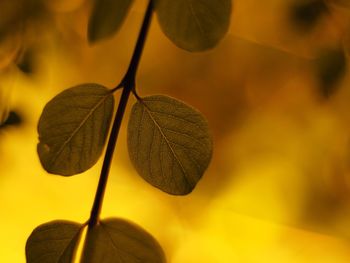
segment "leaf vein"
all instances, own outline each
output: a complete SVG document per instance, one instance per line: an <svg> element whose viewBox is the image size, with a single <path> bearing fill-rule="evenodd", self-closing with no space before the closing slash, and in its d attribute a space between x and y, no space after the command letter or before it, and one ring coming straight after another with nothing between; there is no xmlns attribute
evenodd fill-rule
<svg viewBox="0 0 350 263"><path fill-rule="evenodd" d="M195 22L196 23L201 34L206 37L205 31L204 30L199 20L199 18L196 13L193 6L193 2L190 0L189 1L185 1L188 3L190 11L192 14L194 18Z"/></svg>
<svg viewBox="0 0 350 263"><path fill-rule="evenodd" d="M205 147L207 146L199 139L205 138L203 137L205 136L197 138L193 136L190 134L188 134L182 131L182 132L170 129L171 128L164 127L164 129L172 133L174 133L188 138L192 139L202 146Z"/></svg>
<svg viewBox="0 0 350 263"><path fill-rule="evenodd" d="M56 162L58 157L62 152L64 148L79 131L83 126L87 120L91 117L98 107L100 107L102 103L104 103L106 99L110 96L110 93L109 93L102 97L101 97L102 99L98 101L98 103L94 106L80 123L78 126L72 133L64 142L60 148L57 152L53 157L51 161L51 166Z"/></svg>
<svg viewBox="0 0 350 263"><path fill-rule="evenodd" d="M189 176L186 171L182 163L172 147L171 146L169 141L168 140L168 139L162 130L161 126L159 124L154 118L152 115L152 111L151 111L145 106L144 106L146 110L154 124L157 128L162 136L166 142L173 155L180 167L183 173L185 179L188 185L191 185L188 179Z"/></svg>

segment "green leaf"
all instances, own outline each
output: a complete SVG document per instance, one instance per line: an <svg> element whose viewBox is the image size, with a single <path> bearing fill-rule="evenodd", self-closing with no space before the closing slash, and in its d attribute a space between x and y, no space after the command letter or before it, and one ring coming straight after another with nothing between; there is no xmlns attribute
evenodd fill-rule
<svg viewBox="0 0 350 263"><path fill-rule="evenodd" d="M90 168L96 163L102 152L109 130L111 118L113 114L114 100L112 92L103 86L96 84L84 84L66 90L55 97L46 105L40 118L38 126L39 140L37 148L41 163L45 170L51 173L65 176L69 176L83 172Z"/></svg>
<svg viewBox="0 0 350 263"><path fill-rule="evenodd" d="M213 145L207 122L203 116L196 110L182 102L170 97L159 95L144 98L133 106L128 126L128 147L130 159L138 172L144 179L152 185L170 194L179 195L184 195L190 193L196 185L209 165L212 155Z"/></svg>
<svg viewBox="0 0 350 263"><path fill-rule="evenodd" d="M79 242L81 225L73 222L63 221L53 221L39 226L32 232L26 243L26 263L71 263L75 255L75 250L78 243Z"/></svg>
<svg viewBox="0 0 350 263"><path fill-rule="evenodd" d="M95 4L89 21L88 28L88 39L90 43L96 42L102 39L110 37L119 30L128 12L133 0L95 0Z"/></svg>
<svg viewBox="0 0 350 263"><path fill-rule="evenodd" d="M107 219L102 221L95 227L88 230L87 238L85 242L82 263L95 263L99 262L108 263L161 263L166 262L165 255L157 241L148 233L138 226L124 220L118 219Z"/></svg>
<svg viewBox="0 0 350 263"><path fill-rule="evenodd" d="M166 36L179 47L188 51L202 51L213 48L224 36L228 30L230 22L231 8L231 0L156 0L156 10L158 15L158 19L161 27Z"/></svg>

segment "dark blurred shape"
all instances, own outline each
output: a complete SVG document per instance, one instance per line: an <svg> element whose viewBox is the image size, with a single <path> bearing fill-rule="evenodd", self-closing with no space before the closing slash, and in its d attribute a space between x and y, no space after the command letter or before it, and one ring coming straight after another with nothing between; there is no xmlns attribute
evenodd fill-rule
<svg viewBox="0 0 350 263"><path fill-rule="evenodd" d="M12 126L18 126L22 124L23 122L23 121L22 117L18 113L14 111L10 111L10 112L7 119L1 124L0 125L0 129L7 128L5 127Z"/></svg>
<svg viewBox="0 0 350 263"><path fill-rule="evenodd" d="M345 8L350 8L350 1L348 0L330 0L333 5L335 5Z"/></svg>
<svg viewBox="0 0 350 263"><path fill-rule="evenodd" d="M334 93L337 89L339 83L345 74L347 66L346 56L343 47L337 48L332 48L321 51L318 57L315 61L316 73L318 80L319 78L320 91L323 96L327 98Z"/></svg>
<svg viewBox="0 0 350 263"><path fill-rule="evenodd" d="M35 52L34 48L31 48L23 50L17 59L16 64L19 69L24 73L26 74L30 74L34 73L36 68L35 69L36 64L35 57Z"/></svg>
<svg viewBox="0 0 350 263"><path fill-rule="evenodd" d="M45 14L45 10L43 4L41 0L14 0L8 1L2 0L0 3L0 39L4 37L8 34L12 33L17 30L23 30L24 25L30 20L35 19Z"/></svg>
<svg viewBox="0 0 350 263"><path fill-rule="evenodd" d="M290 17L294 25L301 31L308 32L314 28L323 15L327 13L327 6L323 0L299 0L291 6L291 10Z"/></svg>
<svg viewBox="0 0 350 263"><path fill-rule="evenodd" d="M0 0L0 40L2 56L1 57L1 63L0 67L3 68L7 67L10 63L15 62L16 58L21 57L21 47L26 46L26 42L32 38L37 38L38 36L33 37L33 34L30 29L39 27L37 25L43 25L42 21L47 21L50 15L50 13L46 11L42 0L12 0L10 1ZM21 70L27 73L32 70L31 63L29 63L31 55L25 54L21 63ZM35 28L35 32L39 31Z"/></svg>
<svg viewBox="0 0 350 263"><path fill-rule="evenodd" d="M15 0L11 1L0 1L0 41L2 40L10 34L19 29L23 22L22 14L23 12L23 0Z"/></svg>

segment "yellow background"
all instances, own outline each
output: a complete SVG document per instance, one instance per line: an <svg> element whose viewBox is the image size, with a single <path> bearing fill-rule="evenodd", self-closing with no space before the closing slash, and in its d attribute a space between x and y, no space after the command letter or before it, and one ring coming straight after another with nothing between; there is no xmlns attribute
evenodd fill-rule
<svg viewBox="0 0 350 263"><path fill-rule="evenodd" d="M235 0L230 32L217 48L209 52L193 54L180 50L165 37L154 18L140 67L137 85L140 95L159 93L172 95L193 105L207 116L215 141L215 152L210 168L191 195L184 197L169 196L148 185L136 174L128 159L125 140L126 116L119 139L102 212L103 217L121 217L136 222L155 236L164 247L169 263L305 263L350 263L349 237L350 233L350 150L349 146L350 94L348 73L342 81L337 92L328 99L321 97L311 62L319 49L335 45L341 40L347 49L350 11L334 4L331 15L324 18L312 32L305 34L295 31L288 20L288 10L291 0ZM85 36L89 5L81 0L47 1L52 17L50 21L32 25L25 37L14 36L1 44L1 107L18 109L25 119L21 127L0 130L0 262L25 262L24 250L27 237L36 226L58 218L85 223L88 217L96 189L101 162L88 172L69 178L48 175L41 167L36 152L37 135L36 124L46 102L59 92L76 84L94 82L113 87L118 83L127 67L143 15L146 0L136 1L121 31L114 37L91 47L87 43ZM41 44L36 71L31 77L21 73L12 62L18 42L22 37Z"/></svg>

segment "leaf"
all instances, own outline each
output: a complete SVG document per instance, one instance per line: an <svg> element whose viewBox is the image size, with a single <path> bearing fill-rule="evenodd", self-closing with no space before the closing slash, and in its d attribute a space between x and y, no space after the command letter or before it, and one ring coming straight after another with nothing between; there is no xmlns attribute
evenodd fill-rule
<svg viewBox="0 0 350 263"><path fill-rule="evenodd" d="M75 255L75 249L80 237L80 233L81 225L73 222L63 221L53 221L39 226L33 231L27 241L25 250L27 263L71 263Z"/></svg>
<svg viewBox="0 0 350 263"><path fill-rule="evenodd" d="M94 263L98 262L109 263L161 263L166 262L165 255L157 241L148 233L138 226L121 219L107 219L100 222L100 224L88 231L86 242L84 248L82 263Z"/></svg>
<svg viewBox="0 0 350 263"><path fill-rule="evenodd" d="M158 15L158 19L161 27L166 36L179 47L188 51L203 51L212 48L217 45L227 32L230 24L231 6L231 0L163 0L156 0L156 10Z"/></svg>
<svg viewBox="0 0 350 263"><path fill-rule="evenodd" d="M96 163L102 152L109 130L111 118L113 114L114 100L113 94L106 88L97 84L84 84L66 90L55 97L46 105L40 118L38 126L39 140L37 148L41 163L45 170L51 173L65 176L69 176L83 172L90 168Z"/></svg>
<svg viewBox="0 0 350 263"><path fill-rule="evenodd" d="M207 168L211 160L213 145L206 120L199 112L186 104L173 98L161 95L156 95L144 98L133 106L128 126L128 147L130 159L138 172L144 179L152 185L170 194L179 195L184 195L190 193L194 188Z"/></svg>
<svg viewBox="0 0 350 263"><path fill-rule="evenodd" d="M95 4L89 21L88 28L88 39L90 43L96 42L102 39L110 37L119 30L128 12L133 0L95 0Z"/></svg>

